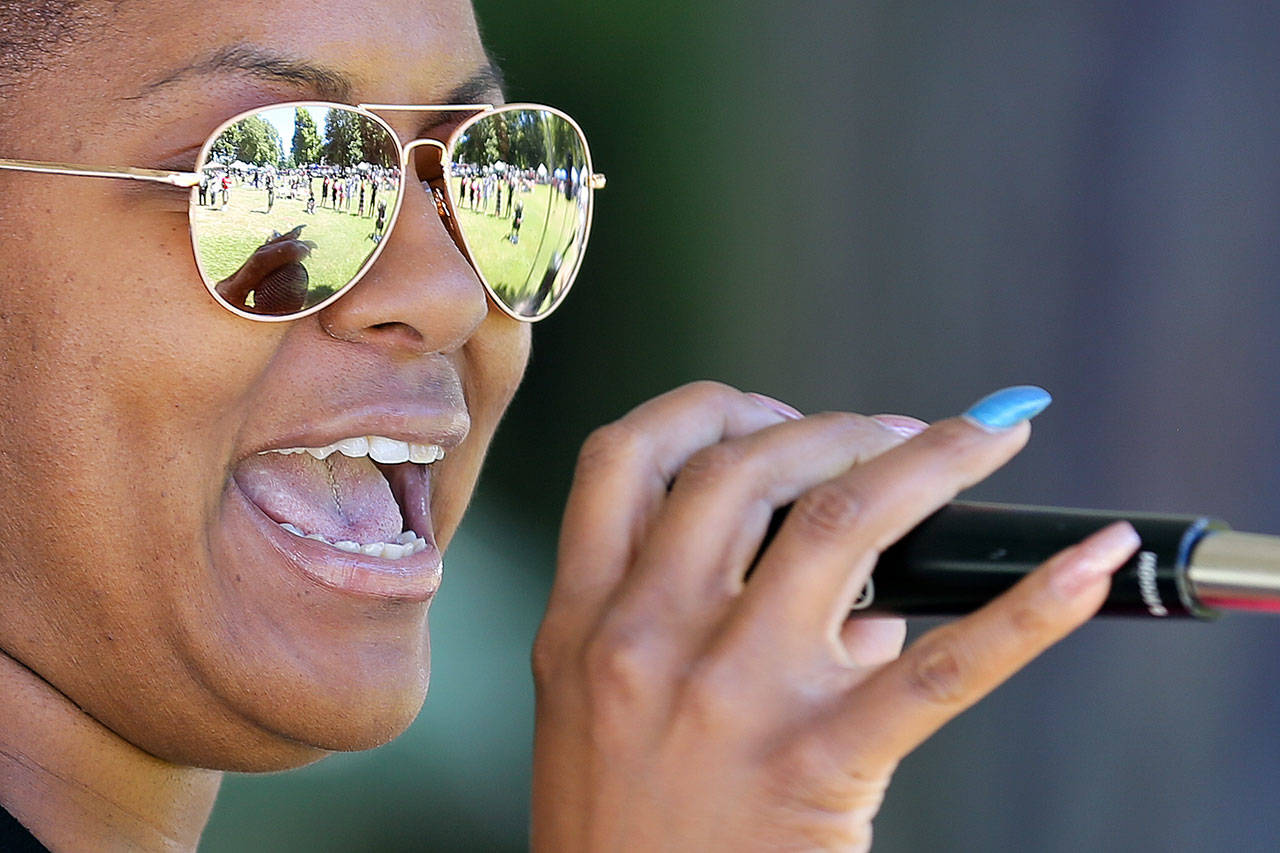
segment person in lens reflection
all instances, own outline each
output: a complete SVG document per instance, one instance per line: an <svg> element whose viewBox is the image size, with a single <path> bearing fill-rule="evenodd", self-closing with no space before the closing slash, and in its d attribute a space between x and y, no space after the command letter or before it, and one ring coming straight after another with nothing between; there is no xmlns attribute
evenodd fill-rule
<svg viewBox="0 0 1280 853"><path fill-rule="evenodd" d="M278 315L304 307L311 250L300 225L257 246L235 273L207 293L182 219L189 191L147 185L121 217L117 181L0 169L0 198L41 198L41 205L6 208L0 235L0 317L4 317L0 485L0 849L195 851L225 771L273 772L388 743L416 719L430 680L427 610L489 444L527 366L533 332L494 303L417 179L398 186L403 213L364 278L321 311L285 322L258 322L237 314ZM896 766L916 745L1098 609L1111 571L1136 548L1132 529L1110 528L1058 556L981 613L929 633L904 651L901 620L846 620L880 549L1016 454L1029 437L1028 412L1007 395L931 426L905 416L803 415L777 400L702 381L660 395L592 434L582 449L564 516L556 579L532 655L537 690L530 844L535 851L866 849L873 819ZM205 3L9 0L4 8L0 157L159 168L249 107L305 101L441 104L504 102L468 0L364 0L356 16L347 0L211 0ZM524 306L540 310L579 251L529 222L525 243L546 237L550 264ZM472 175L470 221L491 227L494 177ZM794 510L757 561L771 509L794 501ZM412 532L424 547L393 563L385 537ZM196 208L187 222L235 229L235 213ZM273 146L273 127L249 123L237 146ZM336 205L349 211L361 179L338 172ZM423 116L387 113L395 134L415 139ZM230 174L208 189L228 201ZM555 191L576 192L561 169ZM280 192L301 193L283 173Z"/></svg>
<svg viewBox="0 0 1280 853"><path fill-rule="evenodd" d="M374 228L370 238L376 243L381 242L385 228L387 216L387 203L385 198L378 200L378 205Z"/></svg>
<svg viewBox="0 0 1280 853"><path fill-rule="evenodd" d="M524 209L524 200L517 200L512 220L511 228L507 238L513 245L519 244L521 226L523 221Z"/></svg>

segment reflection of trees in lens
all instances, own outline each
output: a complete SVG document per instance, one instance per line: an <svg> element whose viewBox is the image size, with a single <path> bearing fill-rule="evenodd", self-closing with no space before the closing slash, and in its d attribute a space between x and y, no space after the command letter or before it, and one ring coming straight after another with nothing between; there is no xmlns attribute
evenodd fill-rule
<svg viewBox="0 0 1280 853"><path fill-rule="evenodd" d="M576 143L576 132L571 125L553 114L532 110L513 110L484 117L473 124L455 146L455 160L470 165L487 166L500 161L522 170L532 170L543 164L553 169L557 165L556 150L571 151Z"/></svg>
<svg viewBox="0 0 1280 853"><path fill-rule="evenodd" d="M498 160L497 144L492 123L489 119L482 119L471 126L455 146L455 159L460 162L473 165L487 165Z"/></svg>
<svg viewBox="0 0 1280 853"><path fill-rule="evenodd" d="M294 110L294 120L295 128L292 140L292 157L294 165L303 166L319 162L323 145L317 126L308 110L299 107Z"/></svg>
<svg viewBox="0 0 1280 853"><path fill-rule="evenodd" d="M325 118L325 135L323 147L324 159L330 164L344 166L354 166L362 161L362 137L359 121L362 117L355 113L344 110L330 109Z"/></svg>
<svg viewBox="0 0 1280 853"><path fill-rule="evenodd" d="M375 166L386 168L396 165L395 147L385 127L365 116L348 110L330 109L325 118L324 142L322 148L324 159L328 164L346 167L353 167L365 162Z"/></svg>
<svg viewBox="0 0 1280 853"><path fill-rule="evenodd" d="M222 132L211 147L211 159L224 162L239 161L252 165L275 165L283 159L283 143L276 128L262 116L254 115L236 122Z"/></svg>
<svg viewBox="0 0 1280 853"><path fill-rule="evenodd" d="M554 151L563 158L559 165L565 169L580 168L584 159L580 138L576 130L569 122L562 119L555 119L550 122Z"/></svg>
<svg viewBox="0 0 1280 853"><path fill-rule="evenodd" d="M398 158L394 146L388 133L384 127L373 120L360 115L358 125L360 130L363 156L363 162L367 162L376 167L389 168L398 165Z"/></svg>

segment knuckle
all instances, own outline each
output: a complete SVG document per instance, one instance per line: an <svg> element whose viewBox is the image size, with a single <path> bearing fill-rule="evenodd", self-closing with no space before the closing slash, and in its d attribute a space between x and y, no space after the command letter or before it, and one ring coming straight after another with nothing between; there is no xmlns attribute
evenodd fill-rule
<svg viewBox="0 0 1280 853"><path fill-rule="evenodd" d="M842 775L834 757L831 745L824 739L811 732L803 731L789 743L780 756L782 776L792 780L837 779Z"/></svg>
<svg viewBox="0 0 1280 853"><path fill-rule="evenodd" d="M699 451L689 458L677 477L677 483L699 489L713 486L729 477L733 471L743 466L750 456L742 443L730 441L710 446Z"/></svg>
<svg viewBox="0 0 1280 853"><path fill-rule="evenodd" d="M807 850L865 852L871 849L871 825L859 809L825 806L822 801L810 802L801 798L802 813L794 816L786 841L780 841L778 849L803 849ZM803 846L799 847L789 839L793 835L803 840ZM850 811L855 813L855 819L851 819Z"/></svg>
<svg viewBox="0 0 1280 853"><path fill-rule="evenodd" d="M1053 625L1052 621L1044 610L1028 604L1020 604L1011 610L1008 617L1009 624L1015 636L1032 639L1039 638L1051 633Z"/></svg>
<svg viewBox="0 0 1280 853"><path fill-rule="evenodd" d="M689 396L698 403L714 403L727 400L732 397L741 396L741 392L731 386L724 383L712 380L697 380L681 386L677 393Z"/></svg>
<svg viewBox="0 0 1280 853"><path fill-rule="evenodd" d="M558 646L547 630L543 630L538 633L533 644L530 656L531 668L535 684L544 685L550 682L558 670L559 663L561 656Z"/></svg>
<svg viewBox="0 0 1280 853"><path fill-rule="evenodd" d="M619 626L609 626L601 629L587 644L583 653L583 664L589 692L602 701L627 705L633 704L644 696L655 671L655 648L640 632Z"/></svg>
<svg viewBox="0 0 1280 853"><path fill-rule="evenodd" d="M821 425L824 429L857 447L868 444L877 445L884 443L884 439L891 431L872 418L861 414L845 412L824 412L807 416L806 420L813 424Z"/></svg>
<svg viewBox="0 0 1280 853"><path fill-rule="evenodd" d="M714 662L704 661L693 666L685 680L681 692L681 710L699 729L723 734L730 728L739 728L743 720L743 709L742 698L738 689L741 679L732 675L723 667Z"/></svg>
<svg viewBox="0 0 1280 853"><path fill-rule="evenodd" d="M837 479L816 486L798 501L792 514L811 532L825 539L834 539L846 537L858 525L865 511L865 501L858 489Z"/></svg>
<svg viewBox="0 0 1280 853"><path fill-rule="evenodd" d="M577 477L582 478L629 460L636 460L651 452L652 442L648 435L624 419L596 429L586 439L579 454L577 468Z"/></svg>
<svg viewBox="0 0 1280 853"><path fill-rule="evenodd" d="M928 703L948 707L952 707L963 703L967 694L966 688L968 664L963 653L952 643L936 640L932 641L924 640L924 645L913 658L906 675L906 685L911 696Z"/></svg>
<svg viewBox="0 0 1280 853"><path fill-rule="evenodd" d="M922 433L915 440L915 445L939 460L944 464L949 466L967 457L977 445L981 444L980 435L975 429L957 420L953 419L940 422Z"/></svg>
<svg viewBox="0 0 1280 853"><path fill-rule="evenodd" d="M855 436L872 429L883 429L880 425L870 417L858 413L834 411L835 412L825 412L810 416L809 418L828 422L834 427Z"/></svg>

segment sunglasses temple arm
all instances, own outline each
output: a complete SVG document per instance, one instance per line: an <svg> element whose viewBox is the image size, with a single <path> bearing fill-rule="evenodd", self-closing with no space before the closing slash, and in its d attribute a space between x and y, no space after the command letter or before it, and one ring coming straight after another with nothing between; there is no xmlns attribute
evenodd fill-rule
<svg viewBox="0 0 1280 853"><path fill-rule="evenodd" d="M132 168L92 167L81 165L10 159L0 158L0 169L91 177L127 179L162 183L179 187L194 187L200 182L201 177L199 173L170 172L158 170Z"/></svg>

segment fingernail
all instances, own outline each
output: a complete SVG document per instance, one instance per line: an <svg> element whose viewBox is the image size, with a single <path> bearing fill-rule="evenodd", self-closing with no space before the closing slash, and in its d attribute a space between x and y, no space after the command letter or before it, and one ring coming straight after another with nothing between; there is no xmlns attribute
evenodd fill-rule
<svg viewBox="0 0 1280 853"><path fill-rule="evenodd" d="M962 416L980 428L990 431L1004 430L1041 413L1052 401L1052 397L1043 389L1033 385L1009 387L995 392L981 399L966 411Z"/></svg>
<svg viewBox="0 0 1280 853"><path fill-rule="evenodd" d="M768 396L754 392L747 392L747 395L786 418L796 420L803 419L804 415L794 408L787 404Z"/></svg>
<svg viewBox="0 0 1280 853"><path fill-rule="evenodd" d="M910 438L925 430L929 424L917 419L906 416L886 414L872 416L872 420L874 420L890 430L906 438Z"/></svg>
<svg viewBox="0 0 1280 853"><path fill-rule="evenodd" d="M1141 543L1141 539L1130 523L1121 521L1108 526L1082 541L1071 556L1058 566L1050 582L1057 594L1064 598L1071 598L1100 579L1111 575L1127 560Z"/></svg>

